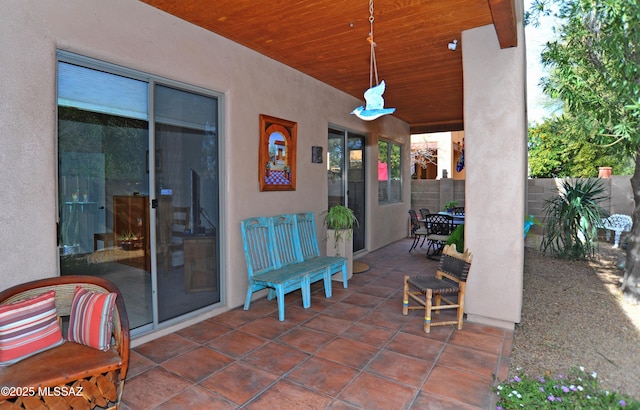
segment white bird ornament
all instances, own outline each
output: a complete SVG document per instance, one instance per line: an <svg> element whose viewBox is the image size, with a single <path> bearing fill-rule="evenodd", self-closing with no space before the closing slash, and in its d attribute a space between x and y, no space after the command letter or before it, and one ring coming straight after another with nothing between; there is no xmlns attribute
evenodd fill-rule
<svg viewBox="0 0 640 410"><path fill-rule="evenodd" d="M364 92L364 96L366 103L366 107L360 106L354 109L351 113L363 120L369 121L374 120L384 115L394 113L396 108L384 108L384 100L382 96L385 90L385 83L383 79L380 84L370 88Z"/></svg>

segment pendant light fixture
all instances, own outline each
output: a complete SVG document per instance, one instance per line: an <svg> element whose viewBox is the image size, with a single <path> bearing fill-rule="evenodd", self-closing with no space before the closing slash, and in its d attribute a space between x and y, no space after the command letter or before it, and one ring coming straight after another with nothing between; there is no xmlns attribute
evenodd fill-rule
<svg viewBox="0 0 640 410"><path fill-rule="evenodd" d="M369 9L370 15L369 19L370 25L370 32L367 40L370 45L370 88L363 93L367 105L355 108L351 113L363 120L369 121L377 119L381 116L395 112L395 108L384 108L384 100L382 96L385 90L385 84L384 80L380 82L378 80L377 66L375 52L376 43L374 41L374 5L373 0L369 0ZM375 73L376 86L373 85L373 79Z"/></svg>

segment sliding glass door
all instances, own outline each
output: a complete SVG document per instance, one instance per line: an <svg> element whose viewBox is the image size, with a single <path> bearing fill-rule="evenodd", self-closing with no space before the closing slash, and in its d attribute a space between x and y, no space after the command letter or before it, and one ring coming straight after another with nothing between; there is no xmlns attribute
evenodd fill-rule
<svg viewBox="0 0 640 410"><path fill-rule="evenodd" d="M218 147L217 99L160 85L155 86L155 192L157 200L156 236L157 240L156 252L158 264L158 307L159 321L164 321L220 301L218 258Z"/></svg>
<svg viewBox="0 0 640 410"><path fill-rule="evenodd" d="M86 274L104 277L118 286L124 296L131 329L153 323L150 254L149 211L149 176L147 172L147 157L149 142L149 131L147 99L148 86L146 82L107 73L60 61L58 65L58 177L60 266L61 274Z"/></svg>
<svg viewBox="0 0 640 410"><path fill-rule="evenodd" d="M328 135L327 164L328 168L328 207L339 204L349 207L355 214L359 222L353 233L353 251L356 252L365 249L365 233L366 229L365 210L365 157L364 153L365 143L365 136L335 128L329 128Z"/></svg>
<svg viewBox="0 0 640 410"><path fill-rule="evenodd" d="M142 73L60 51L58 65L58 192L60 269L62 275L85 274L100 276L112 281L122 291L132 329L147 329L165 321L214 304L221 300L217 232L218 222L218 132L219 101L216 96L186 85L177 85Z"/></svg>

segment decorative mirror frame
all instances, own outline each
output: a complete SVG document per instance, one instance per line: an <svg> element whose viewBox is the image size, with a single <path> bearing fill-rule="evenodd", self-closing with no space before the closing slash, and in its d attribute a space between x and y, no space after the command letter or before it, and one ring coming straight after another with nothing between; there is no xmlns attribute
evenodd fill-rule
<svg viewBox="0 0 640 410"><path fill-rule="evenodd" d="M296 190L296 183L297 123L290 121L273 117L268 115L260 114L259 174L260 191L292 191Z"/></svg>

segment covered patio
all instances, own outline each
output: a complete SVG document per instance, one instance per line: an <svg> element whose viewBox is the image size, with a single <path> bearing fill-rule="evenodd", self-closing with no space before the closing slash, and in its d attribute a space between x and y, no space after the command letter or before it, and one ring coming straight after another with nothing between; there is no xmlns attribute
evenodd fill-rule
<svg viewBox="0 0 640 410"><path fill-rule="evenodd" d="M513 330L464 321L463 330L455 330L454 326L434 327L429 335L423 332L423 317L420 311L411 311L407 317L402 315L402 284L404 274L434 274L438 262L426 259L424 249L408 253L411 239L403 239L358 259L369 266L369 271L354 275L346 290L339 281L334 283L332 299L325 299L321 281L312 287L312 307L303 310L300 292L287 294L285 322L278 322L276 302L263 298L253 302L248 312L240 307L133 348L122 407L126 409L179 408L253 409L270 408L351 409L486 409L495 403L496 395L490 390L495 378L506 379L510 361Z"/></svg>
<svg viewBox="0 0 640 410"><path fill-rule="evenodd" d="M7 137L1 171L8 194L1 211L7 216L2 235L3 289L25 281L61 275L60 210L65 198L57 189L60 174L57 106L58 56L61 52L95 64L102 63L145 78L152 74L168 84L220 97L219 198L211 201L221 212L218 234L221 302L184 319L166 320L157 316L141 337L155 337L232 310L244 303L247 282L238 222L251 216L313 211L321 234L320 215L328 209L329 183L326 166L311 162L314 148L328 148L328 131L334 128L364 136L362 182L367 189L363 195L366 252L372 252L406 236L411 184L403 183L398 202L379 201L377 166L380 143L388 141L401 146L401 162L408 165L410 133L464 129L466 180L466 245L475 255L466 306L469 321L512 329L520 320L523 262L522 222L526 211L526 143L525 70L522 1L466 1L452 8L448 2L405 2L376 1L376 31L381 79L386 80L385 102L398 112L368 123L349 113L360 104L369 79L368 2L323 1L286 3L263 2L229 2L224 9L188 1L176 2L120 0L97 4L76 0L52 3L29 0L2 3L0 32L8 45L1 61L10 69L2 81L5 101L0 128ZM263 114L296 122L300 127L296 191L261 193L258 182L259 115ZM152 200L161 196L152 173L177 173L174 168L146 166L147 152L155 151L153 132L143 139L134 162L141 171L127 177L120 194L148 196L149 221L157 220ZM111 232L108 207L113 207L112 193L100 187L96 233ZM274 57L294 54L307 67L321 69L339 79L344 86ZM271 51L252 47L233 36L234 31L262 45L279 48ZM400 180L410 182L409 167L401 166ZM188 20L179 12L192 11L202 24ZM15 241L27 232L38 232L27 241ZM150 263L152 274L157 277L157 263ZM408 57L417 57L416 64L407 64ZM447 48L457 38L457 50ZM409 99L409 92L425 93ZM162 5L180 8L167 12ZM256 37L254 29L269 35ZM155 306L166 305L156 297ZM206 28L203 23L220 26Z"/></svg>

